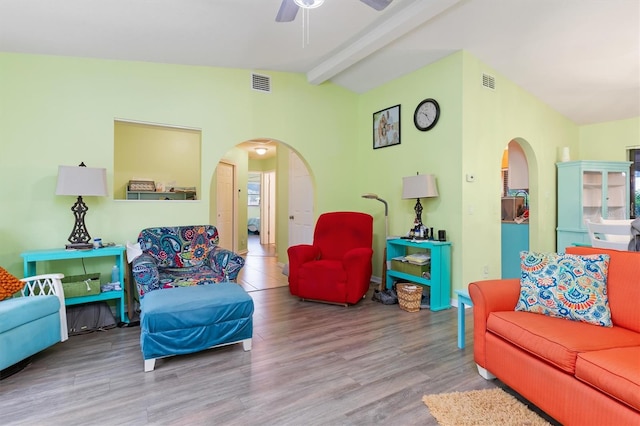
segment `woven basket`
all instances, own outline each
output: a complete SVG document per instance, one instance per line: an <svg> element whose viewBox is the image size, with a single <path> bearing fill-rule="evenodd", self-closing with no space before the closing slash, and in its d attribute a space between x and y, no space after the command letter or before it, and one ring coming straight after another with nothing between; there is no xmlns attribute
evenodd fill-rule
<svg viewBox="0 0 640 426"><path fill-rule="evenodd" d="M408 284L398 283L396 286L396 290L398 297L400 308L408 312L418 312L420 309L422 294L422 286L413 284Z"/></svg>

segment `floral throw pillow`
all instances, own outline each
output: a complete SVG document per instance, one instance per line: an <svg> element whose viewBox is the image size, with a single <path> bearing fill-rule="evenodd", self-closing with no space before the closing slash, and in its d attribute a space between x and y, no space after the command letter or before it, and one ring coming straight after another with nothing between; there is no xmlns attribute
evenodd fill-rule
<svg viewBox="0 0 640 426"><path fill-rule="evenodd" d="M607 295L607 276L610 256L605 254L589 255L583 256L577 255L549 253L541 253L522 251L520 255L521 261L521 286L519 300L514 310L531 312L608 327L612 327L611 315Z"/></svg>

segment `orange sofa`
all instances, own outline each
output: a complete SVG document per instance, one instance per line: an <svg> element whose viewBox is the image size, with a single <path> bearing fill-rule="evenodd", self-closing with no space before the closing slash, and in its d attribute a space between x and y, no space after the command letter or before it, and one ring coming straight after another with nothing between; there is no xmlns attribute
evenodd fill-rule
<svg viewBox="0 0 640 426"><path fill-rule="evenodd" d="M497 378L563 425L640 425L640 253L584 247L568 247L566 253L582 255L605 253L610 255L607 288L613 327L605 327L528 312L514 311L519 297L520 279L488 280L470 283L468 287L474 310L474 358L480 374L487 379Z"/></svg>

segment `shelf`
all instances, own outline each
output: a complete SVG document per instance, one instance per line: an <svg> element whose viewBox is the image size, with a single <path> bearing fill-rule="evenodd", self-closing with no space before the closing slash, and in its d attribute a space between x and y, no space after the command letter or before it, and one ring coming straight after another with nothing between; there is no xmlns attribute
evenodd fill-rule
<svg viewBox="0 0 640 426"><path fill-rule="evenodd" d="M392 270L388 270L389 274L390 275L397 278L406 280L418 283L429 286L431 285L431 280L426 279L419 276L414 275L398 271Z"/></svg>
<svg viewBox="0 0 640 426"><path fill-rule="evenodd" d="M387 288L391 288L393 282L399 280L406 281L429 287L430 297L430 310L435 311L447 309L451 307L450 297L451 287L451 242L429 241L422 241L399 239L391 239L387 241L387 265L393 265L392 259L406 255L407 248L419 249L429 251L431 260L430 263L430 279L395 270L391 267L387 269L386 282Z"/></svg>
<svg viewBox="0 0 640 426"><path fill-rule="evenodd" d="M196 200L196 195L195 191L162 192L150 191L126 191L126 200L131 200L164 201L181 200Z"/></svg>
<svg viewBox="0 0 640 426"><path fill-rule="evenodd" d="M65 305L69 306L100 301L114 300L119 299L123 296L123 290L112 290L114 291L103 292L99 294L69 298L65 298Z"/></svg>

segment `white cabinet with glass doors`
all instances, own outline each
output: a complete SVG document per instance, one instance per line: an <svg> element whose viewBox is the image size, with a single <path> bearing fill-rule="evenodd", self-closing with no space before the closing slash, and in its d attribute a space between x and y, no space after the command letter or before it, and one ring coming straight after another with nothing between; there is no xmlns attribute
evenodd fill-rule
<svg viewBox="0 0 640 426"><path fill-rule="evenodd" d="M626 161L613 162L605 161L570 161L557 163L558 176L557 185L557 252L564 252L566 247L576 244L589 244L589 238L584 220L598 221L601 217L607 219L629 219L630 183L630 162Z"/></svg>

